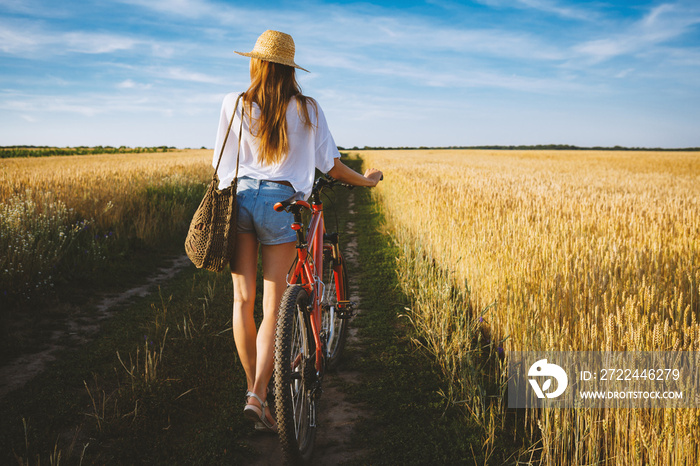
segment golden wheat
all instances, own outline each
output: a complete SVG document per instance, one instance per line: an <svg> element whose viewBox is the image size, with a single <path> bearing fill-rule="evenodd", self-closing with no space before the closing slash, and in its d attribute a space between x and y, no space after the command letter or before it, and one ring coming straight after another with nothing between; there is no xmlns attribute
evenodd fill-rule
<svg viewBox="0 0 700 466"><path fill-rule="evenodd" d="M0 159L0 246L4 252L0 259L0 293L3 297L22 296L26 298L53 284L57 272L75 269L106 261L112 243L142 243L154 247L185 231L193 205L203 193L203 183L211 174L211 150L189 150L153 154L121 154Z"/></svg>
<svg viewBox="0 0 700 466"><path fill-rule="evenodd" d="M497 342L508 336L503 346L507 350L593 350L700 351L700 329L696 316L700 308L700 154L681 152L528 151L440 151L361 151L365 164L383 169L387 178L377 191L391 227L405 251L413 251L413 269L402 277L424 270L426 278L432 265L448 271L453 283L467 283L472 321L493 302L486 315ZM546 410L530 413L527 423L544 464L640 464L691 464L700 454L697 441L700 417L692 410L667 409L649 412L642 410ZM431 305L426 294L438 295L434 281L416 293L413 279L414 319L449 375L465 375L463 362L471 345L456 330L460 325L448 303ZM415 264L427 256L431 262L421 269ZM456 380L456 390L469 391Z"/></svg>
<svg viewBox="0 0 700 466"><path fill-rule="evenodd" d="M42 206L57 200L77 212L84 218L94 218L101 227L108 228L121 222L138 201L139 195L148 188L172 184L202 183L211 173L210 162L211 150L186 150L173 152L150 154L122 154L0 159L0 203L5 203L9 199L16 196L33 199ZM141 222L147 222L147 218L141 218ZM149 228L144 225L140 228Z"/></svg>

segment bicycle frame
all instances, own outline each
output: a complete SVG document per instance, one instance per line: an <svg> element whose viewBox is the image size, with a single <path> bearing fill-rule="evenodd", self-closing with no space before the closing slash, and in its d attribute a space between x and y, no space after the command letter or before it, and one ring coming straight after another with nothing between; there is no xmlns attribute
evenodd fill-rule
<svg viewBox="0 0 700 466"><path fill-rule="evenodd" d="M323 366L322 342L320 338L321 318L320 302L323 296L323 285L320 278L323 274L323 236L325 228L322 206L312 204L312 217L307 230L306 241L299 241L303 225L295 219L292 228L298 231L297 256L291 276L288 280L288 284L298 284L305 288L313 303L309 313L311 326L313 330L316 362L316 369L320 372Z"/></svg>
<svg viewBox="0 0 700 466"><path fill-rule="evenodd" d="M297 201L296 204L311 210L311 218L305 237L303 233L303 224L300 209L293 210L295 220L291 226L297 233L297 256L290 275L287 280L289 285L297 284L303 287L312 300L308 315L314 336L315 358L315 368L320 375L323 371L323 344L321 338L321 304L325 291L325 285L322 281L324 250L328 251L332 258L336 259L334 270L337 286L336 292L338 296L345 296L346 290L342 289L344 281L339 279L338 274L342 273L340 265L340 253L337 242L329 244L324 244L324 237L326 233L323 208L323 204L320 198L320 187L314 186L311 205L304 201Z"/></svg>

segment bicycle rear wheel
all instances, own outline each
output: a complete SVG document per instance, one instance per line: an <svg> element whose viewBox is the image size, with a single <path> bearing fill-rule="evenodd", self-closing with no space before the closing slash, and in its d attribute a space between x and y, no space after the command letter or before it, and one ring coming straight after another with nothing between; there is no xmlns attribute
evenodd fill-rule
<svg viewBox="0 0 700 466"><path fill-rule="evenodd" d="M337 367L342 354L347 336L348 324L348 317L344 316L339 304L348 306L348 287L345 263L342 259L333 260L328 254L324 254L324 260L323 269L325 290L322 302L322 322L321 329L326 341L326 366L329 370Z"/></svg>
<svg viewBox="0 0 700 466"><path fill-rule="evenodd" d="M316 408L314 391L316 384L315 351L313 334L309 320L308 307L310 300L304 288L298 285L292 285L286 289L281 301L276 332L274 371L276 416L281 446L287 462L294 464L309 462L313 449L316 431Z"/></svg>

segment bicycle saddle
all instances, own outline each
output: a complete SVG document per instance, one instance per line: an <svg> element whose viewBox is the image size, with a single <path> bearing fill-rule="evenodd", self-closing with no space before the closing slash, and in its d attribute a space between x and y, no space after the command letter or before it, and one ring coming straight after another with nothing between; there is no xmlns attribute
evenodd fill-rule
<svg viewBox="0 0 700 466"><path fill-rule="evenodd" d="M283 201L276 203L273 207L275 211L280 212L284 210L289 211L292 206L298 206L310 209L310 205L304 200L304 192L298 191L287 199Z"/></svg>

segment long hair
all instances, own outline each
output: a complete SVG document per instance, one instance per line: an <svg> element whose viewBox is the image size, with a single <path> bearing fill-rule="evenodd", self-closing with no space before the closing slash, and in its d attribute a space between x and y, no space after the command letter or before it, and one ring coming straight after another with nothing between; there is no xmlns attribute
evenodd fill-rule
<svg viewBox="0 0 700 466"><path fill-rule="evenodd" d="M254 121L250 121L251 134L256 137L259 143L258 162L263 165L268 165L282 162L287 155L289 150L286 116L288 104L292 97L296 98L298 112L304 125L310 128L314 125L310 120L307 101L317 110L316 104L314 100L303 95L300 87L296 80L294 67L251 58L251 85L243 95L243 99L248 108L248 116L252 115L252 103L256 103L260 109L260 117Z"/></svg>

